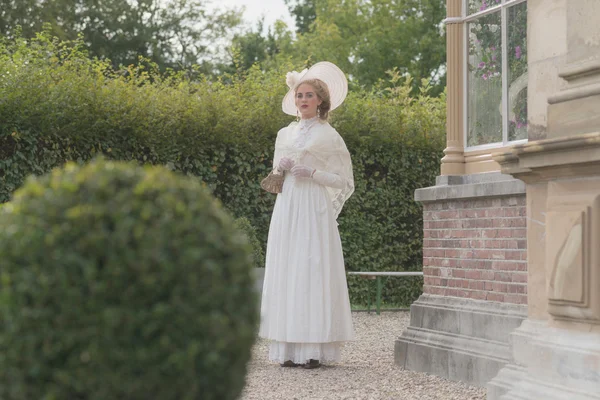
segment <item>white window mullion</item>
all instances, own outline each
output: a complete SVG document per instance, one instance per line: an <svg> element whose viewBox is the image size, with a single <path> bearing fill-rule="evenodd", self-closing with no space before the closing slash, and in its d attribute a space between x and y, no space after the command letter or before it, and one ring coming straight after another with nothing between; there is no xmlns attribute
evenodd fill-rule
<svg viewBox="0 0 600 400"><path fill-rule="evenodd" d="M508 75L509 70L508 49L508 32L507 34L508 26L507 20L508 14L508 8L504 6L501 10L501 23L502 65L501 73L502 79L502 110L503 132L502 137L503 145L507 145L508 141L509 112L508 95Z"/></svg>
<svg viewBox="0 0 600 400"><path fill-rule="evenodd" d="M485 11L478 11L478 12L465 17L464 20L467 21L473 21L479 19L480 17L498 12L498 10L502 7L499 5L483 10Z"/></svg>
<svg viewBox="0 0 600 400"><path fill-rule="evenodd" d="M528 1L526 0L503 0L502 4L495 5L486 9L482 11L478 11L473 13L469 13L468 6L468 0L463 0L462 21L466 22L475 20L482 16L496 12L502 7L510 7Z"/></svg>
<svg viewBox="0 0 600 400"><path fill-rule="evenodd" d="M467 147L468 139L468 132L469 128L468 119L468 101L469 93L468 78L469 48L468 34L469 30L469 23L467 22L462 24L463 40L463 64L462 69L463 79L462 78L463 87L463 143L465 147ZM464 6L467 7L467 0L464 0ZM463 12L465 10L463 7Z"/></svg>

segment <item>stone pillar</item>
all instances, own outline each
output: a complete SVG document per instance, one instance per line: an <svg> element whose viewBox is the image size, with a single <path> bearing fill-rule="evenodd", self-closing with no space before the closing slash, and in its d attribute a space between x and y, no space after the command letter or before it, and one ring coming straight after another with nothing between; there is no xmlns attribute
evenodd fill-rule
<svg viewBox="0 0 600 400"><path fill-rule="evenodd" d="M512 360L488 385L488 400L538 399L559 400L581 400L600 399L600 132L586 134L548 139L517 146L512 151L495 157L504 170L527 183L528 213L534 216L545 215L545 221L530 221L528 228L528 256L530 306L528 319L511 334Z"/></svg>
<svg viewBox="0 0 600 400"><path fill-rule="evenodd" d="M529 49L548 47L556 43L556 35L566 38L567 52L563 63L558 66L558 77L564 79L556 93L548 97L547 120L547 138L516 146L511 150L493 158L501 164L503 173L510 174L526 183L529 222L528 226L529 316L511 336L513 359L488 385L488 400L534 399L567 400L600 399L600 2L596 0L571 0L567 1L531 0L529 5L543 13L542 4L560 4L562 21L553 26L555 42L551 37L537 36L529 39ZM529 32L548 23L534 14Z"/></svg>
<svg viewBox="0 0 600 400"><path fill-rule="evenodd" d="M568 49L567 58L567 64L561 68L559 76L567 82L567 86L555 95L549 98L548 116L549 128L549 138L561 137L598 131L600 126L600 70L600 32L599 28L600 18L600 1L594 0L577 0L568 2L566 10L567 42Z"/></svg>
<svg viewBox="0 0 600 400"><path fill-rule="evenodd" d="M528 64L528 141L548 138L548 99L566 86L566 82L559 78L559 67L566 64L567 53L566 20L565 12L567 0L528 0L527 4L528 12L527 30L528 42L527 50Z"/></svg>
<svg viewBox="0 0 600 400"><path fill-rule="evenodd" d="M447 17L446 21L447 39L447 131L447 144L441 166L441 175L463 175L465 171L463 128L463 66L464 62L463 49L464 45L463 36L463 24L461 20L462 0L447 0Z"/></svg>

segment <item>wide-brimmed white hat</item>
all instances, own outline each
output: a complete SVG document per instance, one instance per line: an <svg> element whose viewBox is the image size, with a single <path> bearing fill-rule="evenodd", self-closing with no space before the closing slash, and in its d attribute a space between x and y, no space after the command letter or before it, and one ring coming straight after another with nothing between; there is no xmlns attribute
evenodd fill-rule
<svg viewBox="0 0 600 400"><path fill-rule="evenodd" d="M348 83L346 77L339 67L330 62L319 62L311 67L300 72L288 72L286 76L286 83L290 89L282 101L282 109L287 114L297 116L297 108L295 104L295 91L299 85L305 81L313 79L318 79L324 82L329 89L331 105L330 112L342 104L347 95L348 89Z"/></svg>

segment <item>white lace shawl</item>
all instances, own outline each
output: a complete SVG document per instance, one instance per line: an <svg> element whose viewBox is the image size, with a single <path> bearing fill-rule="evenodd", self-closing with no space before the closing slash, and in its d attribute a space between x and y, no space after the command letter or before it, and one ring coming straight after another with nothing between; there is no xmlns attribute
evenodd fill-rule
<svg viewBox="0 0 600 400"><path fill-rule="evenodd" d="M354 182L351 158L344 141L338 132L327 122L316 121L309 126L307 132L301 132L302 138L296 135L301 128L301 124L294 122L279 131L276 140L273 165L277 166L281 158L288 157L292 159L297 163L304 164L313 168L340 176L346 184L342 189L326 187L331 200L336 220L346 201L354 191Z"/></svg>

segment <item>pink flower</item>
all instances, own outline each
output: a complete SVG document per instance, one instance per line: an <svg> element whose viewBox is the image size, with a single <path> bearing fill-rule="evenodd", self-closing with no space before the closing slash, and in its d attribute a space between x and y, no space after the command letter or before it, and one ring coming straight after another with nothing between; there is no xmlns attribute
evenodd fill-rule
<svg viewBox="0 0 600 400"><path fill-rule="evenodd" d="M482 61L482 62L479 63L478 67L481 69L485 67L486 63Z"/></svg>
<svg viewBox="0 0 600 400"><path fill-rule="evenodd" d="M520 46L516 46L515 51L515 55L516 59L520 59L522 55L521 48Z"/></svg>

